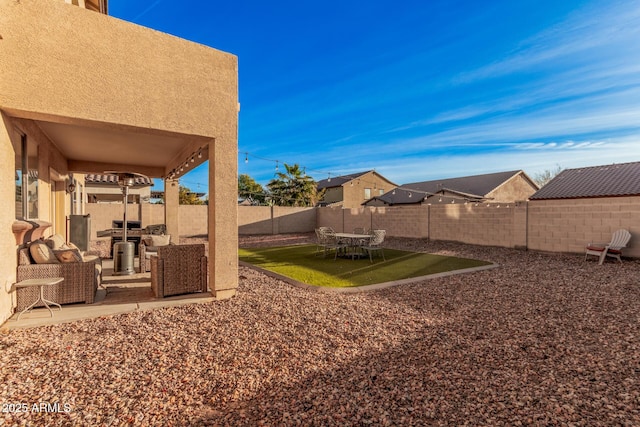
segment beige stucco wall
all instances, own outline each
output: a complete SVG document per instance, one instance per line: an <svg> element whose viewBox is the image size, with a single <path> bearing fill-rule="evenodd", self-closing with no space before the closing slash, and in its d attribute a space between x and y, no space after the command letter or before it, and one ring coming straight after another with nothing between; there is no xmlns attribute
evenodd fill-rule
<svg viewBox="0 0 640 427"><path fill-rule="evenodd" d="M237 154L238 76L237 57L208 47L74 6L48 0L0 0L0 76L0 110L15 118L44 120L64 124L90 125L95 128L120 129L135 133L135 128L145 132L170 132L174 135L203 138L209 141L208 151L210 168L209 243L210 286L217 298L234 295L237 284ZM48 161L52 163L61 160L58 172L66 173L66 158L58 159L52 151ZM0 253L0 258L11 259L15 257L14 247L10 252ZM0 194L7 198L14 185L11 179L11 188L1 188ZM0 300L0 311L6 303Z"/></svg>
<svg viewBox="0 0 640 427"><path fill-rule="evenodd" d="M3 38L0 49L0 67L3 77L0 81L0 106L24 112L125 125L212 137L229 133L228 127L237 122L237 58L233 55L146 28L74 6L48 0L0 0L0 23Z"/></svg>
<svg viewBox="0 0 640 427"><path fill-rule="evenodd" d="M13 293L10 293L12 283L15 283L17 262L15 239L11 231L11 225L15 218L15 214L13 209L0 209L0 254L0 325L11 315L13 305L12 300ZM0 170L0 200L4 201L6 206L10 200L12 207L15 197L15 172L13 167L2 167ZM5 123L4 117L0 116L0 164L5 165L13 165L15 161L13 147L10 136L10 132Z"/></svg>
<svg viewBox="0 0 640 427"><path fill-rule="evenodd" d="M346 208L359 208L364 201L368 200L365 196L365 189L368 188L371 190L371 197L379 196L382 189L384 193L395 187L395 185L375 172L371 171L343 185L343 197L344 201L343 206Z"/></svg>
<svg viewBox="0 0 640 427"><path fill-rule="evenodd" d="M339 202L343 200L343 187L341 186L339 187L334 187L326 188L323 197L323 201L330 204L333 203Z"/></svg>
<svg viewBox="0 0 640 427"><path fill-rule="evenodd" d="M524 201L529 199L538 189L528 178L521 173L520 173L505 182L501 185L486 195L493 202L505 202Z"/></svg>

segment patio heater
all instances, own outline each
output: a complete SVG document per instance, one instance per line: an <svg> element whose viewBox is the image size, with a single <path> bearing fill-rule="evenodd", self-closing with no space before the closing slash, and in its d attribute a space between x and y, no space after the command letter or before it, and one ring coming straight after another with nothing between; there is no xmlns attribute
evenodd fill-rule
<svg viewBox="0 0 640 427"><path fill-rule="evenodd" d="M131 172L115 172L111 171L106 173L116 175L118 184L121 188L123 195L123 201L124 209L123 216L122 241L114 244L113 251L113 258L114 262L113 275L130 275L135 273L134 261L135 255L135 243L127 241L127 204L130 187L134 186L136 178L143 178L148 180L147 176Z"/></svg>

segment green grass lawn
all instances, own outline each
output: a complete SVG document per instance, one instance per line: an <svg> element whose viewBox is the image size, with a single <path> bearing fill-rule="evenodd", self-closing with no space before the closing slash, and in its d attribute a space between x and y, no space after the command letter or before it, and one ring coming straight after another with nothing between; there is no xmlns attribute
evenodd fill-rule
<svg viewBox="0 0 640 427"><path fill-rule="evenodd" d="M350 287L368 285L475 267L492 264L485 261L388 249L384 249L385 261L375 252L372 264L368 257L354 260L343 258L334 259L333 252L324 258L322 253L317 254L315 245L296 245L282 247L239 249L239 260L307 284L328 287Z"/></svg>

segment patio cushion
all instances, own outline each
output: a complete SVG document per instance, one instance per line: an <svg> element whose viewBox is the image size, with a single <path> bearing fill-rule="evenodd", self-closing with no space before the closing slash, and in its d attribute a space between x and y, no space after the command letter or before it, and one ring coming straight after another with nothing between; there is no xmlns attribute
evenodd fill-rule
<svg viewBox="0 0 640 427"><path fill-rule="evenodd" d="M77 249L62 249L60 250L55 250L53 251L56 257L59 261L63 263L74 262L82 262L83 260L82 256Z"/></svg>
<svg viewBox="0 0 640 427"><path fill-rule="evenodd" d="M32 259L38 264L56 264L60 262L55 255L52 249L43 241L39 241L31 244L29 249Z"/></svg>
<svg viewBox="0 0 640 427"><path fill-rule="evenodd" d="M57 234L53 234L47 239L45 241L50 248L54 250L61 249L68 249L69 247L66 243L64 238L61 235Z"/></svg>
<svg viewBox="0 0 640 427"><path fill-rule="evenodd" d="M151 242L151 246L157 246L155 247L161 246L165 246L170 244L170 241L171 235L150 235L148 236Z"/></svg>

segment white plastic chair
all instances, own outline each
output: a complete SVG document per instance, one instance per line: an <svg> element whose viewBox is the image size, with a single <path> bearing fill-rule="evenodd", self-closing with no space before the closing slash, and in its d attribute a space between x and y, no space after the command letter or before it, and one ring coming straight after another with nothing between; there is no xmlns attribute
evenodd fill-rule
<svg viewBox="0 0 640 427"><path fill-rule="evenodd" d="M606 256L616 258L621 263L622 248L625 248L631 238L631 234L625 229L620 229L613 233L612 238L610 243L590 243L586 248L585 261L589 255L599 256L599 264L602 265Z"/></svg>

